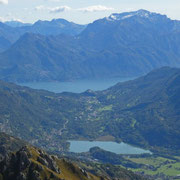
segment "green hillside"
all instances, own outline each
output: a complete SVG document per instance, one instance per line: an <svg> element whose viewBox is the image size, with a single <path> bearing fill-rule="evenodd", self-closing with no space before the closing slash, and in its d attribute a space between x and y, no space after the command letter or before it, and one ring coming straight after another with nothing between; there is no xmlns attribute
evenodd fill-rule
<svg viewBox="0 0 180 180"><path fill-rule="evenodd" d="M180 111L179 107L180 75L180 70L171 68L164 68L153 71L145 76L132 81L120 83L104 91L94 92L90 90L80 94L68 93L57 94L45 91L36 90L7 83L0 81L0 115L1 131L5 131L26 140L35 145L53 150L60 151L63 149L67 150L68 145L63 140L76 139L85 139L94 140L98 138L102 138L108 136L114 137L115 141L123 141L138 146L148 148L156 152L160 150L165 152L169 149L171 153L179 153L178 149L180 146L179 140L180 136L179 130L180 126L179 117ZM47 140L49 143L47 146Z"/></svg>

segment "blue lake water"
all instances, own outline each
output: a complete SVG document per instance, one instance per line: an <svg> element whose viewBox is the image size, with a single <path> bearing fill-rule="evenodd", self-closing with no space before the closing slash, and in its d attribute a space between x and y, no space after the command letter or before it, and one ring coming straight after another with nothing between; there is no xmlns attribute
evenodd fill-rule
<svg viewBox="0 0 180 180"><path fill-rule="evenodd" d="M88 152L90 148L94 147L98 147L104 150L112 152L118 154L136 154L151 153L150 151L135 147L132 146L124 143L109 142L93 141L67 141L70 142L70 147L69 151L72 152L77 153Z"/></svg>
<svg viewBox="0 0 180 180"><path fill-rule="evenodd" d="M114 78L112 79L93 80L80 80L69 82L40 82L22 83L18 84L24 86L26 86L35 89L42 89L57 93L65 92L69 92L80 93L85 91L89 89L96 91L99 90L104 90L118 83L118 82L122 82L134 79L136 78Z"/></svg>

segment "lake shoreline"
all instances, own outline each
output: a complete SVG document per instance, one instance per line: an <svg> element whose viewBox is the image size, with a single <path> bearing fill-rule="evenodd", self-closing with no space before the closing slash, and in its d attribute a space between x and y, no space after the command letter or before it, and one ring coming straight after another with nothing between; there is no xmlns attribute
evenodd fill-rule
<svg viewBox="0 0 180 180"><path fill-rule="evenodd" d="M66 142L70 143L69 150L69 152L77 153L81 153L88 152L91 148L96 147L98 147L106 151L112 152L118 154L152 154L152 152L148 150L138 147L136 147L133 145L122 142L119 143L114 141L99 141L81 140L69 140Z"/></svg>

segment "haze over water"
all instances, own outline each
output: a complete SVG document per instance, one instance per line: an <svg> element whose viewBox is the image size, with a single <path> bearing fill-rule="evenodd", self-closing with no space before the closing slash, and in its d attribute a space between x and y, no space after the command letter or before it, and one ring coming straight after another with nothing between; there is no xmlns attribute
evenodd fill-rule
<svg viewBox="0 0 180 180"><path fill-rule="evenodd" d="M110 78L112 79L92 80L78 80L70 82L40 82L22 83L18 84L24 86L26 86L35 89L41 89L46 90L57 93L65 92L69 92L80 93L85 91L89 89L96 91L100 90L104 90L118 83L119 82L123 82L134 79L136 78Z"/></svg>

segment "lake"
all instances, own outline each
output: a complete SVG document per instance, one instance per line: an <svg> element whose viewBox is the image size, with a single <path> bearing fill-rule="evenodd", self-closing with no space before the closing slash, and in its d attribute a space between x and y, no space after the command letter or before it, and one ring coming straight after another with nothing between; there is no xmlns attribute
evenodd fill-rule
<svg viewBox="0 0 180 180"><path fill-rule="evenodd" d="M89 89L96 91L99 90L104 90L118 83L119 82L123 82L134 79L136 78L114 78L112 79L92 80L80 80L69 82L40 82L22 83L18 85L20 85L29 87L35 89L42 89L57 93L65 92L69 92L80 93L85 91ZM69 141L70 143L70 152L79 153L84 152L88 152L90 148L95 147L99 147L102 149L118 154L136 154L151 153L150 151L135 147L132 146L124 143L109 142L93 141L94 142L88 141Z"/></svg>
<svg viewBox="0 0 180 180"><path fill-rule="evenodd" d="M109 142L93 141L67 141L70 142L70 147L69 151L72 152L77 153L88 152L90 148L94 147L98 147L104 150L112 152L118 154L136 154L151 153L150 151L135 147L132 146L124 143Z"/></svg>
<svg viewBox="0 0 180 180"><path fill-rule="evenodd" d="M57 93L65 92L69 92L80 93L85 91L89 89L96 91L99 90L104 90L118 83L118 82L122 82L134 79L136 78L113 78L111 79L93 80L80 80L69 82L39 82L23 83L19 83L19 85L26 86L35 89L41 89L46 90Z"/></svg>

